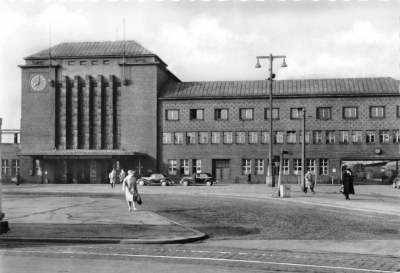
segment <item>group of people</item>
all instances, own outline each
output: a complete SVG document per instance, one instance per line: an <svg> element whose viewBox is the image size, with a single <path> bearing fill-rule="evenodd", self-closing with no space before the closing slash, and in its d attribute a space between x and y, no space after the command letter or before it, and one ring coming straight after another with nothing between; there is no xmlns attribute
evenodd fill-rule
<svg viewBox="0 0 400 273"><path fill-rule="evenodd" d="M342 182L342 184L340 192L344 194L345 196L346 200L350 200L349 195L350 194L355 194L353 182L353 176L350 169L347 169L343 171ZM315 186L315 182L312 174L311 173L309 169L305 175L305 182L304 193L307 194L308 188L315 194L314 188Z"/></svg>
<svg viewBox="0 0 400 273"><path fill-rule="evenodd" d="M128 171L128 176L125 171L122 169L118 177L116 170L114 169L110 172L109 176L111 187L111 188L115 188L115 184L118 178L119 178L120 183L122 183L122 190L125 194L125 196L128 206L128 210L131 211L137 211L136 204L138 200L138 192L136 180L135 175L135 171L131 170Z"/></svg>

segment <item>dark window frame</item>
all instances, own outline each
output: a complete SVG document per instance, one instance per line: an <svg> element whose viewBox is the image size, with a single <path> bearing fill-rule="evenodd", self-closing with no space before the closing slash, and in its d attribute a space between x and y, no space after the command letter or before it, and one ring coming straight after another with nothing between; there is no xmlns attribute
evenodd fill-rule
<svg viewBox="0 0 400 273"><path fill-rule="evenodd" d="M369 117L373 119L381 119L386 117L386 110L385 108L387 107L383 106L370 106L369 109ZM372 109L375 108L382 108L382 116L377 116L373 117L372 114Z"/></svg>
<svg viewBox="0 0 400 273"><path fill-rule="evenodd" d="M166 109L165 112L165 120L170 121L179 121L180 119L180 113L179 109ZM176 119L169 119L168 116L168 112L170 111L177 111L178 113L178 118Z"/></svg>
<svg viewBox="0 0 400 273"><path fill-rule="evenodd" d="M296 110L301 111L302 113L303 109L306 109L303 107L293 107L291 108L290 109L290 119L298 120L302 119L302 116L297 117L293 117L292 113L294 113L291 111Z"/></svg>
<svg viewBox="0 0 400 273"><path fill-rule="evenodd" d="M358 119L359 115L359 110L357 106L344 106L342 109L342 118L345 119ZM350 109L348 108L355 108L356 112L355 117L346 117L345 112L346 109Z"/></svg>
<svg viewBox="0 0 400 273"><path fill-rule="evenodd" d="M227 108L216 108L218 109L214 109L214 120L229 120L229 109ZM221 112L222 110L226 110L227 112L227 116L226 118L222 118L221 116Z"/></svg>
<svg viewBox="0 0 400 273"><path fill-rule="evenodd" d="M318 119L325 120L332 119L332 107L317 107L316 110L316 118ZM323 109L328 109L329 113L329 117L321 117L320 114L320 110L322 110Z"/></svg>
<svg viewBox="0 0 400 273"><path fill-rule="evenodd" d="M204 120L205 118L204 119L205 110L202 108L198 108L196 109L189 109L189 119L192 120ZM197 118L197 111L202 111L202 118Z"/></svg>
<svg viewBox="0 0 400 273"><path fill-rule="evenodd" d="M272 117L273 115L274 110L277 110L277 117L275 118L273 117L274 120L279 120L280 118L280 108L273 108L272 111ZM270 108L264 108L264 119L267 120L269 119L268 114L268 112Z"/></svg>

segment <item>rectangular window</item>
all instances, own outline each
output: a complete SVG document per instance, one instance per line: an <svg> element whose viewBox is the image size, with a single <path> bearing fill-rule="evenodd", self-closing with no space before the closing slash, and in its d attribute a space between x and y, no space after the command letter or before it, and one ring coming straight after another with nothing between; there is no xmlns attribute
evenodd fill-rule
<svg viewBox="0 0 400 273"><path fill-rule="evenodd" d="M228 109L215 109L215 114L214 112L215 118L215 120L227 120L228 118Z"/></svg>
<svg viewBox="0 0 400 273"><path fill-rule="evenodd" d="M41 161L39 160L35 160L35 175L41 176L42 174Z"/></svg>
<svg viewBox="0 0 400 273"><path fill-rule="evenodd" d="M273 115L273 119L279 119L279 108L273 108L272 115ZM269 108L265 108L264 114L264 118L267 119L269 119L270 115L270 110Z"/></svg>
<svg viewBox="0 0 400 273"><path fill-rule="evenodd" d="M232 144L232 132L223 132L223 143L226 144Z"/></svg>
<svg viewBox="0 0 400 273"><path fill-rule="evenodd" d="M246 108L248 109L240 109L240 116L239 118L243 120L248 120L253 119L253 110L255 109Z"/></svg>
<svg viewBox="0 0 400 273"><path fill-rule="evenodd" d="M296 143L296 131L287 131L287 143Z"/></svg>
<svg viewBox="0 0 400 273"><path fill-rule="evenodd" d="M186 143L189 144L195 144L195 132L187 132L186 135Z"/></svg>
<svg viewBox="0 0 400 273"><path fill-rule="evenodd" d="M193 170L192 168L192 173L200 173L201 171L201 167L202 163L200 159L193 159L192 162Z"/></svg>
<svg viewBox="0 0 400 273"><path fill-rule="evenodd" d="M261 131L261 143L264 144L268 144L270 140L269 132L267 132L263 131L262 133Z"/></svg>
<svg viewBox="0 0 400 273"><path fill-rule="evenodd" d="M380 131L379 132L379 142L382 143L389 143L389 131L387 130L382 130Z"/></svg>
<svg viewBox="0 0 400 273"><path fill-rule="evenodd" d="M303 108L291 108L290 111L290 118L293 119L300 119L302 118Z"/></svg>
<svg viewBox="0 0 400 273"><path fill-rule="evenodd" d="M166 110L166 120L179 120L179 110Z"/></svg>
<svg viewBox="0 0 400 273"><path fill-rule="evenodd" d="M189 172L189 160L187 159L181 159L180 162L180 174L183 175L187 175L191 174Z"/></svg>
<svg viewBox="0 0 400 273"><path fill-rule="evenodd" d="M193 120L203 120L204 118L204 110L202 109L190 109L190 119Z"/></svg>
<svg viewBox="0 0 400 273"><path fill-rule="evenodd" d="M289 159L283 159L282 162L282 171L283 175L288 175L289 173Z"/></svg>
<svg viewBox="0 0 400 273"><path fill-rule="evenodd" d="M339 131L339 143L347 143L349 142L349 138L348 131Z"/></svg>
<svg viewBox="0 0 400 273"><path fill-rule="evenodd" d="M208 144L208 132L199 132L199 144Z"/></svg>
<svg viewBox="0 0 400 273"><path fill-rule="evenodd" d="M293 163L294 173L296 175L301 175L302 168L302 164L301 159L293 159Z"/></svg>
<svg viewBox="0 0 400 273"><path fill-rule="evenodd" d="M328 159L319 159L319 174L322 175L327 175L328 173Z"/></svg>
<svg viewBox="0 0 400 273"><path fill-rule="evenodd" d="M242 162L242 175L246 175L250 173L251 173L251 160L249 159L243 159Z"/></svg>
<svg viewBox="0 0 400 273"><path fill-rule="evenodd" d="M274 134L274 143L283 143L283 132L281 131L275 131Z"/></svg>
<svg viewBox="0 0 400 273"><path fill-rule="evenodd" d="M139 159L135 161L135 170L137 175L142 175L143 173L143 168L144 168L142 163L140 159Z"/></svg>
<svg viewBox="0 0 400 273"><path fill-rule="evenodd" d="M372 107L370 107L370 117L373 118L381 118L385 117L385 107L379 106L380 107L374 106Z"/></svg>
<svg viewBox="0 0 400 273"><path fill-rule="evenodd" d="M177 160L175 159L169 159L168 162L168 174L171 175L176 175L177 173Z"/></svg>
<svg viewBox="0 0 400 273"><path fill-rule="evenodd" d="M2 171L1 169L2 173L2 174L7 175L9 172L9 161L6 159L2 159L1 161L2 165L1 164Z"/></svg>
<svg viewBox="0 0 400 273"><path fill-rule="evenodd" d="M88 63L85 61L80 61L80 65L86 65Z"/></svg>
<svg viewBox="0 0 400 273"><path fill-rule="evenodd" d="M327 107L319 107L321 108L317 108L317 119L330 119L331 117L331 108Z"/></svg>
<svg viewBox="0 0 400 273"><path fill-rule="evenodd" d="M256 159L255 162L255 174L258 175L264 175L264 159Z"/></svg>
<svg viewBox="0 0 400 273"><path fill-rule="evenodd" d="M355 143L362 143L362 131L352 131L352 142Z"/></svg>
<svg viewBox="0 0 400 273"><path fill-rule="evenodd" d="M357 118L358 116L358 109L355 107L343 107L343 118Z"/></svg>
<svg viewBox="0 0 400 273"><path fill-rule="evenodd" d="M400 130L393 130L393 142L396 143L400 143Z"/></svg>
<svg viewBox="0 0 400 273"><path fill-rule="evenodd" d="M315 159L306 159L306 165L307 171L309 171L314 174L315 174Z"/></svg>
<svg viewBox="0 0 400 273"><path fill-rule="evenodd" d="M245 132L236 132L236 143L239 144L244 144L245 142Z"/></svg>
<svg viewBox="0 0 400 273"><path fill-rule="evenodd" d="M42 62L38 61L40 62L35 62L36 65L43 65L43 62Z"/></svg>
<svg viewBox="0 0 400 273"><path fill-rule="evenodd" d="M68 61L68 65L72 66L75 65L75 61Z"/></svg>
<svg viewBox="0 0 400 273"><path fill-rule="evenodd" d="M211 132L211 143L214 144L219 144L220 142L220 132Z"/></svg>
<svg viewBox="0 0 400 273"><path fill-rule="evenodd" d="M369 131L366 131L366 143L375 143L375 131L371 130L367 130Z"/></svg>
<svg viewBox="0 0 400 273"><path fill-rule="evenodd" d="M326 131L326 143L329 144L335 143L335 131Z"/></svg>
<svg viewBox="0 0 400 273"><path fill-rule="evenodd" d="M258 132L249 132L249 134L248 139L250 144L254 144L258 143Z"/></svg>
<svg viewBox="0 0 400 273"><path fill-rule="evenodd" d="M163 133L163 144L171 144L171 133Z"/></svg>
<svg viewBox="0 0 400 273"><path fill-rule="evenodd" d="M103 65L110 65L110 60L104 60L103 63Z"/></svg>
<svg viewBox="0 0 400 273"><path fill-rule="evenodd" d="M309 143L310 141L310 135L309 131L305 131L305 143ZM302 143L302 131L300 131L299 134L299 143Z"/></svg>
<svg viewBox="0 0 400 273"><path fill-rule="evenodd" d="M314 144L321 143L322 143L322 131L313 131L313 142Z"/></svg>
<svg viewBox="0 0 400 273"><path fill-rule="evenodd" d="M174 135L174 143L177 144L183 144L183 133L181 132L175 132Z"/></svg>
<svg viewBox="0 0 400 273"><path fill-rule="evenodd" d="M91 64L94 65L98 65L98 61L92 61Z"/></svg>
<svg viewBox="0 0 400 273"><path fill-rule="evenodd" d="M20 166L20 162L17 158L16 160L12 160L12 175L14 175L18 172L19 174Z"/></svg>

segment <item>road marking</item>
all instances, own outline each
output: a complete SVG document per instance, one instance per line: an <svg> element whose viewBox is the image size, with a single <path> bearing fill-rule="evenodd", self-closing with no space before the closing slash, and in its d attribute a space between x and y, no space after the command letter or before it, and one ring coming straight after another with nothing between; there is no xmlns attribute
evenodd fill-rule
<svg viewBox="0 0 400 273"><path fill-rule="evenodd" d="M74 252L73 254L78 255L76 254L83 255L91 255L114 256L136 257L147 258L156 258L177 259L196 260L232 262L250 263L257 264L266 264L279 265L294 266L303 267L322 268L342 270L349 270L370 272L389 273L398 273L398 271L389 271L369 269L351 268L345 267L341 267L313 265L300 264L290 263L270 262L262 261L252 261L240 260L217 258L188 257L167 256L151 255L145 255L123 254L99 253ZM14 250L8 252L33 253L56 253L55 251L49 252L44 251ZM66 252L57 252L62 254L66 254ZM222 253L232 253L230 252L219 252Z"/></svg>

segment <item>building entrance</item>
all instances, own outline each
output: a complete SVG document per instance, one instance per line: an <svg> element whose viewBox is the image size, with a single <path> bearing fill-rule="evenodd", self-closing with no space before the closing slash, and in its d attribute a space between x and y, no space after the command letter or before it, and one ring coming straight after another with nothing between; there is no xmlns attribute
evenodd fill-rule
<svg viewBox="0 0 400 273"><path fill-rule="evenodd" d="M227 180L231 178L230 171L230 160L228 159L218 159L214 160L213 161L213 176L218 180Z"/></svg>
<svg viewBox="0 0 400 273"><path fill-rule="evenodd" d="M55 183L70 184L95 184L108 183L108 174L113 168L113 164L112 160L61 160L56 163L54 178Z"/></svg>

